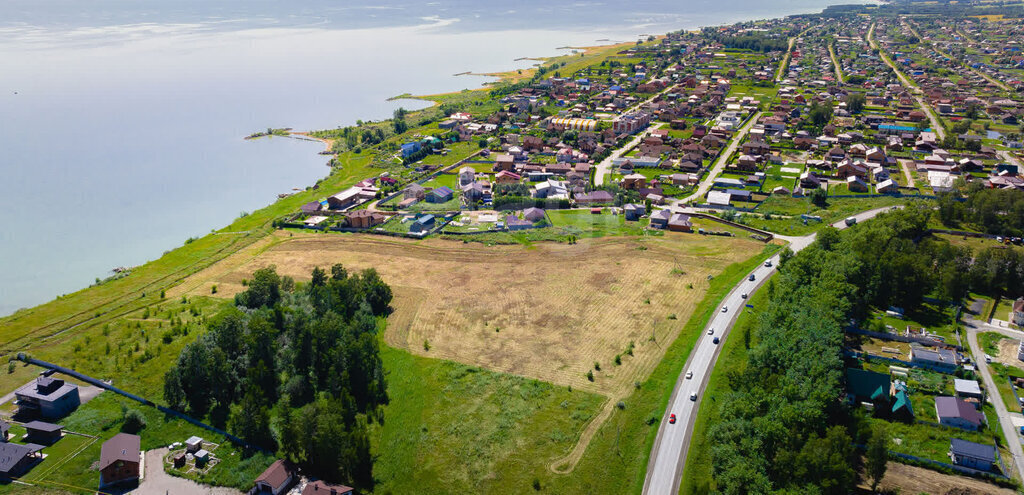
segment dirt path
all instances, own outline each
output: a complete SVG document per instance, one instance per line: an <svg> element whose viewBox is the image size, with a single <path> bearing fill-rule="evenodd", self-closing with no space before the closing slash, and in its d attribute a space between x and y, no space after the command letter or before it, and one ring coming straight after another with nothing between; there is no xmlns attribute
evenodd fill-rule
<svg viewBox="0 0 1024 495"><path fill-rule="evenodd" d="M912 162L911 160L898 159L900 164L906 180L907 186L912 188L915 187L915 180L911 171L909 167Z"/></svg>

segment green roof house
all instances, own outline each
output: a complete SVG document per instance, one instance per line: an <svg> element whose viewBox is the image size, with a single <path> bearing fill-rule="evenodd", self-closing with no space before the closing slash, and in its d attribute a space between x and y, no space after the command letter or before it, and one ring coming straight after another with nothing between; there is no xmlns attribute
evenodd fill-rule
<svg viewBox="0 0 1024 495"><path fill-rule="evenodd" d="M888 375L880 373L854 368L847 368L846 372L847 390L847 398L852 402L869 402L874 403L880 401L888 401L890 386L890 380Z"/></svg>

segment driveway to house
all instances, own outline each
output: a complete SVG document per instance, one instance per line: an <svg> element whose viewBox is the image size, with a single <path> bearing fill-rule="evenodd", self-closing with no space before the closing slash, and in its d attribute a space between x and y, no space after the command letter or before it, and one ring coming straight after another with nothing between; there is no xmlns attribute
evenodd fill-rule
<svg viewBox="0 0 1024 495"><path fill-rule="evenodd" d="M145 477L138 487L125 493L144 495L196 495L200 494L213 495L242 495L243 492L230 488L205 486L188 479L176 477L166 473L164 469L163 458L168 452L167 448L145 451Z"/></svg>
<svg viewBox="0 0 1024 495"><path fill-rule="evenodd" d="M674 201L671 205L672 207L681 206L697 199L706 194L713 184L718 175L720 175L726 166L729 158L736 150L743 138L757 121L762 113L758 112L750 117L747 123L742 126L738 132L734 135L726 149L720 154L718 159L703 181L698 186L697 190L691 195L679 200Z"/></svg>
<svg viewBox="0 0 1024 495"><path fill-rule="evenodd" d="M965 329L969 346L975 363L983 379L986 389L990 391L987 398L994 406L1002 429L1013 458L1013 463L1019 475L1024 478L1024 450L1021 445L1020 437L1000 394L996 392L997 388L985 360L985 355L978 343L977 334L980 326L984 330L988 330L990 326L986 324L978 325L971 315L965 313Z"/></svg>
<svg viewBox="0 0 1024 495"><path fill-rule="evenodd" d="M728 335L746 301L741 294L753 294L773 273L779 261L779 255L771 256L772 267L759 266L751 272L755 277L754 282L745 277L727 294L719 308L726 308L726 311L717 310L697 342L678 378L658 430L649 461L643 491L645 495L674 494L678 492L695 421L706 385L717 359L721 345L713 343L715 336L723 341ZM814 242L816 233L800 237L776 236L790 242L790 248L796 253ZM899 207L887 207L867 211L854 215L858 222L867 221L880 213ZM845 219L832 225L839 229L846 229ZM677 418L676 424L669 424L669 415L674 413ZM693 371L692 379L684 378L687 371ZM697 400L691 400L690 396L695 391ZM713 330L713 335L708 335L707 330Z"/></svg>

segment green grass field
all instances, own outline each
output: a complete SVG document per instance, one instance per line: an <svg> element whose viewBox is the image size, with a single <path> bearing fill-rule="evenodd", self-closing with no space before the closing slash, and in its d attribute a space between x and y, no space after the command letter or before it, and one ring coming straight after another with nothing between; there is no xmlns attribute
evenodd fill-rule
<svg viewBox="0 0 1024 495"><path fill-rule="evenodd" d="M587 210L575 210L549 210L548 215L554 228L563 228L567 233L574 234L580 237L601 237L609 235L645 235L644 227L649 224L649 219L644 218L638 221L626 221L624 215L612 215L606 211L596 215Z"/></svg>
<svg viewBox="0 0 1024 495"><path fill-rule="evenodd" d="M385 409L385 424L375 428L375 477L380 481L374 493L526 493L535 477L547 486L556 475L547 469L548 463L571 450L584 426L597 412L605 399L598 395L521 377L493 372L452 362L414 356L406 351L382 346L382 355L388 374L390 403Z"/></svg>

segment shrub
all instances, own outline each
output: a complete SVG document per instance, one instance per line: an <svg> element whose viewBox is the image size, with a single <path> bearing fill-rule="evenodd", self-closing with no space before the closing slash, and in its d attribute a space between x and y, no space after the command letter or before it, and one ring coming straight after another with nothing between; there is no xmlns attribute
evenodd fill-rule
<svg viewBox="0 0 1024 495"><path fill-rule="evenodd" d="M594 381L594 378L593 371L588 370L588 371L586 374L587 379L592 382Z"/></svg>
<svg viewBox="0 0 1024 495"><path fill-rule="evenodd" d="M146 422L145 418L141 412L135 409L130 409L125 412L124 421L121 427L121 432L132 433L136 433L146 427Z"/></svg>

